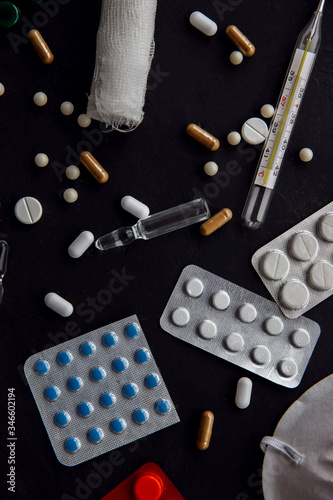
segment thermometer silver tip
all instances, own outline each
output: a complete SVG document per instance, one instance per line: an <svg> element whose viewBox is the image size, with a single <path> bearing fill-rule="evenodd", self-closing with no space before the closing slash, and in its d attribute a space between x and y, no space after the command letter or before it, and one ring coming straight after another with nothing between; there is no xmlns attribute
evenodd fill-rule
<svg viewBox="0 0 333 500"><path fill-rule="evenodd" d="M321 0L316 11L316 12L321 13L323 13L324 3L325 5L325 0Z"/></svg>

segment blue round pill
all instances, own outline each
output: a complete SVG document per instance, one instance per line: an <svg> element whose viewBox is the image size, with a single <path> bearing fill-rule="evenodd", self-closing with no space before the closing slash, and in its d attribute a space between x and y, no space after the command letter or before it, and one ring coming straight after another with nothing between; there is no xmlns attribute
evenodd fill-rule
<svg viewBox="0 0 333 500"><path fill-rule="evenodd" d="M72 391L75 392L79 390L83 386L83 382L81 378L79 377L74 376L70 378L69 378L67 382L67 388Z"/></svg>
<svg viewBox="0 0 333 500"><path fill-rule="evenodd" d="M145 379L145 384L148 388L153 389L157 387L160 383L160 379L157 373L152 373L148 375L147 375Z"/></svg>
<svg viewBox="0 0 333 500"><path fill-rule="evenodd" d="M133 418L134 422L140 425L141 425L147 422L149 418L149 413L147 410L143 409L137 409L133 414Z"/></svg>
<svg viewBox="0 0 333 500"><path fill-rule="evenodd" d="M59 397L61 392L59 388L56 386L50 386L45 389L44 394L45 397L48 401L52 402L56 401Z"/></svg>
<svg viewBox="0 0 333 500"><path fill-rule="evenodd" d="M90 416L94 410L94 409L93 405L89 402L81 402L77 407L77 411L78 415L84 418L86 418Z"/></svg>
<svg viewBox="0 0 333 500"><path fill-rule="evenodd" d="M96 350L96 347L94 343L92 342L86 342L80 346L80 353L85 357L89 357L93 355Z"/></svg>
<svg viewBox="0 0 333 500"><path fill-rule="evenodd" d="M113 370L118 373L122 373L123 372L128 368L129 364L127 359L122 357L121 357L113 360L112 365Z"/></svg>
<svg viewBox="0 0 333 500"><path fill-rule="evenodd" d="M131 399L135 397L138 393L139 390L137 385L134 383L130 383L126 385L125 385L122 390L123 394L126 398Z"/></svg>
<svg viewBox="0 0 333 500"><path fill-rule="evenodd" d="M102 341L104 346L107 347L113 347L118 342L118 338L116 334L112 332L106 333L103 337Z"/></svg>
<svg viewBox="0 0 333 500"><path fill-rule="evenodd" d="M115 395L110 392L104 392L100 397L100 403L103 407L108 408L115 404L116 400L116 399Z"/></svg>
<svg viewBox="0 0 333 500"><path fill-rule="evenodd" d="M168 400L164 399L160 399L162 400L157 401L155 405L155 408L158 414L159 413L160 415L164 415L166 414L170 411L171 407L171 406Z"/></svg>
<svg viewBox="0 0 333 500"><path fill-rule="evenodd" d="M106 376L106 372L103 367L96 367L90 370L90 377L92 381L97 382L101 382Z"/></svg>
<svg viewBox="0 0 333 500"><path fill-rule="evenodd" d="M34 369L38 375L43 375L47 374L50 369L50 364L45 360L40 360L36 362L34 366Z"/></svg>
<svg viewBox="0 0 333 500"><path fill-rule="evenodd" d="M140 332L139 326L135 323L134 323L127 325L125 329L125 334L131 339L138 337L138 336Z"/></svg>
<svg viewBox="0 0 333 500"><path fill-rule="evenodd" d="M143 349L137 350L135 353L134 358L135 356L135 361L141 364L143 364L150 360L150 354L148 350L149 349L144 348Z"/></svg>
<svg viewBox="0 0 333 500"><path fill-rule="evenodd" d="M68 412L64 411L63 412L59 412L55 414L54 421L55 425L56 425L61 428L63 428L67 426L70 423L71 419L71 418Z"/></svg>
<svg viewBox="0 0 333 500"><path fill-rule="evenodd" d="M116 434L120 434L126 429L127 425L125 419L121 418L116 418L112 420L110 424L111 431Z"/></svg>
<svg viewBox="0 0 333 500"><path fill-rule="evenodd" d="M69 351L62 351L58 353L57 357L57 361L61 366L65 366L70 364L72 362L73 358L73 356L71 352Z"/></svg>
<svg viewBox="0 0 333 500"><path fill-rule="evenodd" d="M79 439L77 438L69 438L65 441L64 446L66 451L73 454L77 452L78 452L81 447L81 444Z"/></svg>
<svg viewBox="0 0 333 500"><path fill-rule="evenodd" d="M104 437L104 433L102 429L98 428L93 428L88 431L87 436L90 442L97 444L101 442Z"/></svg>

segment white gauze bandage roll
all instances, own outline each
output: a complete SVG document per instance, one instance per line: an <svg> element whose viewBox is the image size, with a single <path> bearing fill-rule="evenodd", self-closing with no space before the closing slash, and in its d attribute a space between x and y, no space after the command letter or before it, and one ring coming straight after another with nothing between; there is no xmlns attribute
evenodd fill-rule
<svg viewBox="0 0 333 500"><path fill-rule="evenodd" d="M88 104L87 113L90 117L116 129L125 128L131 130L141 123L144 115L143 111L148 75L154 51L154 31L157 0L103 0L100 24L97 37L97 43L95 69Z"/></svg>

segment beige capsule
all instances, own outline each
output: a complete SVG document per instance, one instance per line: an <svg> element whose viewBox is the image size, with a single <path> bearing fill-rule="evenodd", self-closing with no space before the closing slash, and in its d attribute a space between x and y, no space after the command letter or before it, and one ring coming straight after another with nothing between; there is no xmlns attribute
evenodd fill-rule
<svg viewBox="0 0 333 500"><path fill-rule="evenodd" d="M241 31L234 25L231 25L226 28L226 34L228 37L242 53L244 56L249 57L253 56L255 52L255 47Z"/></svg>
<svg viewBox="0 0 333 500"><path fill-rule="evenodd" d="M206 411L202 414L196 442L196 447L200 450L204 450L208 449L210 443L212 432L214 420L214 414L210 411Z"/></svg>
<svg viewBox="0 0 333 500"><path fill-rule="evenodd" d="M187 134L192 138L198 142L211 151L215 151L219 149L220 143L218 139L211 134L200 127L194 124L189 124L186 129Z"/></svg>
<svg viewBox="0 0 333 500"><path fill-rule="evenodd" d="M106 183L110 177L106 171L89 151L83 151L80 155L80 161L86 168L92 176L96 179L98 183Z"/></svg>
<svg viewBox="0 0 333 500"><path fill-rule="evenodd" d="M231 219L233 215L232 211L230 209L224 208L205 222L200 226L200 231L202 235L207 236L208 236L231 220Z"/></svg>
<svg viewBox="0 0 333 500"><path fill-rule="evenodd" d="M41 60L43 64L48 65L52 63L54 59L54 56L41 34L38 30L33 29L29 31L28 35L28 39L29 39L34 49Z"/></svg>

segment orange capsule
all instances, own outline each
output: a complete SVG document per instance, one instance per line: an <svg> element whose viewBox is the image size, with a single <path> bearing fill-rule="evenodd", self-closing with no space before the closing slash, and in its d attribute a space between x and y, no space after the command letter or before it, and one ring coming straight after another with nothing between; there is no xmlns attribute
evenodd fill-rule
<svg viewBox="0 0 333 500"><path fill-rule="evenodd" d="M209 411L205 411L202 415L197 438L196 445L199 450L204 450L208 449L210 443L212 432L213 425L214 421L214 414Z"/></svg>
<svg viewBox="0 0 333 500"><path fill-rule="evenodd" d="M29 39L34 49L41 60L43 64L47 65L52 63L54 59L54 56L41 34L38 30L33 29L29 31L28 35L28 39Z"/></svg>
<svg viewBox="0 0 333 500"><path fill-rule="evenodd" d="M220 143L218 139L211 134L194 124L189 124L186 129L187 134L205 147L211 151L215 151L219 149Z"/></svg>
<svg viewBox="0 0 333 500"><path fill-rule="evenodd" d="M236 46L243 54L244 56L249 57L253 56L255 52L255 47L241 31L234 25L231 25L226 28L226 34L228 37Z"/></svg>
<svg viewBox="0 0 333 500"><path fill-rule="evenodd" d="M109 177L108 173L106 171L94 157L89 151L83 151L80 155L80 160L82 163L96 180L97 180L98 183L105 183L108 181Z"/></svg>
<svg viewBox="0 0 333 500"><path fill-rule="evenodd" d="M231 220L231 219L233 215L231 210L229 209L224 208L205 222L200 226L200 231L202 235L207 236L208 236Z"/></svg>

